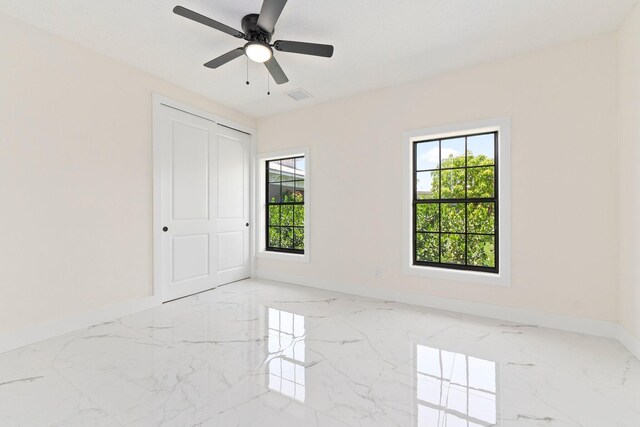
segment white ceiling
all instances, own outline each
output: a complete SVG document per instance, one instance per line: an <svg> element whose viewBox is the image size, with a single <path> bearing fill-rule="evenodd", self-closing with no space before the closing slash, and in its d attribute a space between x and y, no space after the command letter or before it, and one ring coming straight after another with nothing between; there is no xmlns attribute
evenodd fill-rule
<svg viewBox="0 0 640 427"><path fill-rule="evenodd" d="M276 52L277 59L291 80L278 88L271 82L271 96L266 95L266 69L260 64L250 63L250 86L245 86L246 60L242 57L216 70L207 69L201 65L219 55L242 45L243 41L173 14L171 8L179 4L239 29L241 18L248 13L259 13L262 0L0 0L0 11L160 77L255 117L261 117L373 89L427 77L441 72L546 46L615 30L638 0L294 0L288 2L277 25L274 38L334 44L336 54L330 59ZM305 88L314 98L296 102L283 94L295 88Z"/></svg>

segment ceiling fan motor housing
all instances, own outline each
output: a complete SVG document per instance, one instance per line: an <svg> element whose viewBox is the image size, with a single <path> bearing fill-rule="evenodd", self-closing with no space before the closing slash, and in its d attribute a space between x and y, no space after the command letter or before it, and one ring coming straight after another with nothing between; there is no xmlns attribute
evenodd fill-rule
<svg viewBox="0 0 640 427"><path fill-rule="evenodd" d="M245 35L245 39L249 41L256 41L264 43L269 45L273 33L269 33L259 28L257 24L259 16L258 14L250 14L243 17L241 23L242 29Z"/></svg>

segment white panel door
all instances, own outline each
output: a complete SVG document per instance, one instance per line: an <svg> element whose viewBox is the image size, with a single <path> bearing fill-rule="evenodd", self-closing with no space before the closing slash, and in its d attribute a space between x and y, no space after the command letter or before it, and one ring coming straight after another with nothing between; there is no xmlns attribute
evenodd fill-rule
<svg viewBox="0 0 640 427"><path fill-rule="evenodd" d="M250 276L249 192L250 188L250 136L244 133L218 125L217 146L217 255L218 283L222 284L246 278Z"/></svg>
<svg viewBox="0 0 640 427"><path fill-rule="evenodd" d="M162 299L166 301L203 291L217 286L218 262L216 225L217 203L216 195L217 183L217 123L166 106L162 106L158 116L159 121L157 125L161 156L161 186L160 219L162 228L161 239L161 275Z"/></svg>

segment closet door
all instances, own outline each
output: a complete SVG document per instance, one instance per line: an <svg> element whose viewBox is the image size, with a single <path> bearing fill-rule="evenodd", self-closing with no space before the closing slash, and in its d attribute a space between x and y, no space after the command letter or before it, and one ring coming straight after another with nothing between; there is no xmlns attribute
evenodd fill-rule
<svg viewBox="0 0 640 427"><path fill-rule="evenodd" d="M161 242L162 298L166 301L203 291L215 287L217 283L217 244L216 223L217 201L216 197L217 137L217 124L206 119L171 108L162 105L159 117L160 121L159 134L161 153Z"/></svg>
<svg viewBox="0 0 640 427"><path fill-rule="evenodd" d="M243 279L250 276L250 226L249 220L250 204L250 136L244 133L218 125L217 146L217 253L218 283L222 284Z"/></svg>
<svg viewBox="0 0 640 427"><path fill-rule="evenodd" d="M160 104L155 119L154 148L158 151L155 179L160 181L156 192L159 223L155 232L156 270L160 275L159 279L163 302L208 290L222 284L250 277L250 226L249 222L250 202L250 135L220 125L211 120Z"/></svg>

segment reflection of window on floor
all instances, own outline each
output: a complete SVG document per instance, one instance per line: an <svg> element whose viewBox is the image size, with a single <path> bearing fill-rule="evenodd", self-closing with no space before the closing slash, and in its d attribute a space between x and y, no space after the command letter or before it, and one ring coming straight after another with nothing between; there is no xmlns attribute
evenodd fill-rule
<svg viewBox="0 0 640 427"><path fill-rule="evenodd" d="M496 401L497 397L496 366L495 362L488 361L457 353L449 352L417 344L416 360L417 380L418 426L433 427L476 427L493 426L496 422Z"/></svg>
<svg viewBox="0 0 640 427"><path fill-rule="evenodd" d="M305 328L303 316L276 309L268 308L268 342L269 360L268 365L269 377L268 381L270 389L300 401L305 401L305 370L304 366L305 358Z"/></svg>

